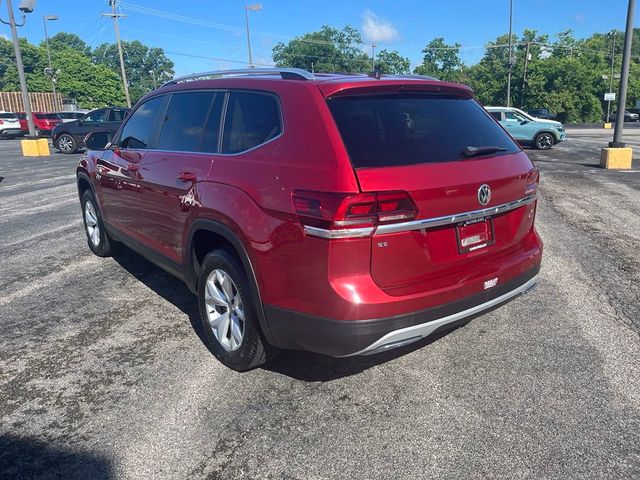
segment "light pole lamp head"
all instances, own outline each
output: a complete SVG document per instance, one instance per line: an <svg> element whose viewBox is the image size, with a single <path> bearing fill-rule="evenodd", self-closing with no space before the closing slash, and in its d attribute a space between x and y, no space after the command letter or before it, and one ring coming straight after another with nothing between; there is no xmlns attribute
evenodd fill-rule
<svg viewBox="0 0 640 480"><path fill-rule="evenodd" d="M18 8L21 12L26 13L32 13L35 8L36 2L36 0L21 0L21 1Z"/></svg>
<svg viewBox="0 0 640 480"><path fill-rule="evenodd" d="M247 10L252 11L259 11L263 9L263 5L258 3L257 3L255 4L254 4L246 6Z"/></svg>
<svg viewBox="0 0 640 480"><path fill-rule="evenodd" d="M52 21L59 20L59 17L56 15L47 15L43 17L45 21Z"/></svg>

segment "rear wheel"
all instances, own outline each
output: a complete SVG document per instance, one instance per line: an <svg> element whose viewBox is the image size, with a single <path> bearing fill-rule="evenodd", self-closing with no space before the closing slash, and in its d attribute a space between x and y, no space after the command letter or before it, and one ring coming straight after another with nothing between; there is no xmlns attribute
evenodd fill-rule
<svg viewBox="0 0 640 480"><path fill-rule="evenodd" d="M201 266L198 282L198 299L202 328L207 348L215 355L217 359L230 368L239 371L249 370L265 363L275 357L278 350L267 343L259 329L256 311L258 305L252 295L246 273L235 257L225 250L214 250L205 257Z"/></svg>
<svg viewBox="0 0 640 480"><path fill-rule="evenodd" d="M74 153L77 149L77 145L75 140L73 136L68 134L64 133L57 139L57 147L61 153L65 154L69 154Z"/></svg>
<svg viewBox="0 0 640 480"><path fill-rule="evenodd" d="M546 150L551 148L555 144L555 139L552 134L544 132L539 134L535 137L534 144L535 148L539 150Z"/></svg>
<svg viewBox="0 0 640 480"><path fill-rule="evenodd" d="M93 253L101 257L107 257L112 255L117 249L119 245L109 237L105 229L103 221L94 196L91 190L87 189L82 196L82 205L83 219L88 246Z"/></svg>

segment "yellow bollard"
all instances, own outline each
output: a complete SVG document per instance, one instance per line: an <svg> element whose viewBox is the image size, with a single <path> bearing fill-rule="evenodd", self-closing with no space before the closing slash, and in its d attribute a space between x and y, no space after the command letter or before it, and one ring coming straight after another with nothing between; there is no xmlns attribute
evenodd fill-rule
<svg viewBox="0 0 640 480"><path fill-rule="evenodd" d="M609 169L631 169L632 163L632 148L628 147L620 148L609 147L601 148L600 164L602 168Z"/></svg>
<svg viewBox="0 0 640 480"><path fill-rule="evenodd" d="M50 156L49 141L45 138L41 138L37 140L36 140L38 144L38 152L39 156Z"/></svg>
<svg viewBox="0 0 640 480"><path fill-rule="evenodd" d="M22 152L23 156L40 156L38 145L38 140L27 139L25 140L21 140Z"/></svg>

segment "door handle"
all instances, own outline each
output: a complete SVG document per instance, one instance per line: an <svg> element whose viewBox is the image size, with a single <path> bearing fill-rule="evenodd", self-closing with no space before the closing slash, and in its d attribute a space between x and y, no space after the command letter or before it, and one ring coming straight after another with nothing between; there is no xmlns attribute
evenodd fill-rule
<svg viewBox="0 0 640 480"><path fill-rule="evenodd" d="M179 181L188 182L196 182L198 177L194 174L190 172L180 172L177 177Z"/></svg>

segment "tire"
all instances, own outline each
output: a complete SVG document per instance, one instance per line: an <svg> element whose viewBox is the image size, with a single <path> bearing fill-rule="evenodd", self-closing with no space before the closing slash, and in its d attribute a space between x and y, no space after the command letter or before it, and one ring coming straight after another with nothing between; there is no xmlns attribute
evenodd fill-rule
<svg viewBox="0 0 640 480"><path fill-rule="evenodd" d="M74 154L77 150L77 143L75 139L72 135L66 133L62 133L56 141L56 146L59 151L64 154Z"/></svg>
<svg viewBox="0 0 640 480"><path fill-rule="evenodd" d="M538 150L548 150L555 144L555 137L551 133L543 132L535 136L534 142L534 147Z"/></svg>
<svg viewBox="0 0 640 480"><path fill-rule="evenodd" d="M96 255L102 257L108 257L113 255L119 248L120 244L111 239L107 233L96 201L92 191L88 189L83 193L81 202L82 210L83 222L88 245L91 251Z"/></svg>
<svg viewBox="0 0 640 480"><path fill-rule="evenodd" d="M226 250L215 250L206 255L202 263L198 278L198 301L203 338L207 347L220 362L235 371L246 371L257 367L275 358L279 350L267 343L260 330L256 312L257 300L253 297L246 273L238 260Z"/></svg>

